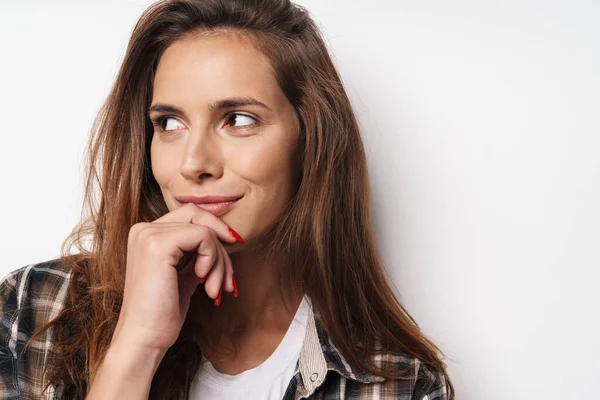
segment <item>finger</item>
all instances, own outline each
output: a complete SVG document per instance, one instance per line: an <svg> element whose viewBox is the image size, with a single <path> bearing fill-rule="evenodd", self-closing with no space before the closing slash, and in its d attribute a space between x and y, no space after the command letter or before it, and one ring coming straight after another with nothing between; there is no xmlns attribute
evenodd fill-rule
<svg viewBox="0 0 600 400"><path fill-rule="evenodd" d="M223 220L207 211L202 209L191 203L187 203L177 209L172 211L157 219L152 223L183 223L210 226L216 233L220 240L229 243L235 243L236 239L230 232L229 227Z"/></svg>
<svg viewBox="0 0 600 400"><path fill-rule="evenodd" d="M176 264L175 268L176 268L178 272L183 272L184 269L188 270L190 265L194 264L198 254L196 251L184 251L182 256L177 264Z"/></svg>
<svg viewBox="0 0 600 400"><path fill-rule="evenodd" d="M203 278L200 278L200 282L204 283L204 289L209 297L214 299L217 297L219 289L218 285L215 280L215 276L219 274L219 270L218 265L220 262L220 254L217 249L211 265L211 260L207 258L205 260L197 259L195 263L194 268L196 276L203 275ZM207 271L209 272L197 272L200 271Z"/></svg>
<svg viewBox="0 0 600 400"><path fill-rule="evenodd" d="M223 246L217 246L222 253L222 257L224 261L224 268L225 266L223 289L228 292L234 292L233 282L232 281L234 272L231 260L227 252Z"/></svg>
<svg viewBox="0 0 600 400"><path fill-rule="evenodd" d="M206 292L208 296L214 299L217 298L219 292L222 287L224 271L225 267L223 258L222 253L219 248L220 246L215 235L214 242L215 246L214 249L215 255L215 259L213 264L208 273L204 286Z"/></svg>
<svg viewBox="0 0 600 400"><path fill-rule="evenodd" d="M181 224L178 226L168 226L161 229L160 234L154 239L155 243L162 242L166 242L166 245L176 249L176 253L173 255L172 266L183 265L185 268L186 258L188 263L191 261L190 252L197 252L197 258L195 264L200 260L207 266L203 272L204 275L198 275L202 278L210 269L219 255L217 245L221 246L216 237L216 233L210 228L205 226L189 224Z"/></svg>
<svg viewBox="0 0 600 400"><path fill-rule="evenodd" d="M178 236L183 228L186 231L190 229L197 230L197 226L202 230L207 230L206 237L216 242L215 244L222 246L218 239L215 239L216 235L210 227L199 225L176 223L164 223L160 224L156 224L148 228L158 232L159 237L170 236L169 240ZM190 250L186 250L178 247L182 252L181 254L177 253L178 262L176 263L175 267L178 272L182 272L189 264L193 265L198 255L198 249L194 248ZM201 277L201 283L203 283L203 279ZM186 241L186 246L189 244ZM177 232L176 236L173 234Z"/></svg>

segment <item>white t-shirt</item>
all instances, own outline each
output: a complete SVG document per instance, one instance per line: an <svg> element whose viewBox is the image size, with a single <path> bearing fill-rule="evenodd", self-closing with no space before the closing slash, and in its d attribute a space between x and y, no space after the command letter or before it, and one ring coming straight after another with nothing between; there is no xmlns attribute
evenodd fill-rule
<svg viewBox="0 0 600 400"><path fill-rule="evenodd" d="M206 358L192 382L189 399L216 400L238 399L251 400L258 399L281 400L294 374L306 331L309 304L306 295L301 302L289 327L281 342L273 353L262 363L256 367L236 375L229 375L218 372Z"/></svg>

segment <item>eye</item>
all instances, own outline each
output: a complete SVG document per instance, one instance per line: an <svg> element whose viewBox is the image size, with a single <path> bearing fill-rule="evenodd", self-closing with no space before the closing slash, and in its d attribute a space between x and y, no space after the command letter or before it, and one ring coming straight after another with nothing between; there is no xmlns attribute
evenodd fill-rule
<svg viewBox="0 0 600 400"><path fill-rule="evenodd" d="M185 129L186 127L176 119L172 117L166 116L162 116L152 119L152 124L159 129L160 132L164 132L174 130L181 129ZM169 121L174 121L174 123L169 123ZM164 125L165 121L167 123L165 127Z"/></svg>
<svg viewBox="0 0 600 400"><path fill-rule="evenodd" d="M255 118L249 116L249 115L237 113L231 113L227 115L226 120L229 125L236 127L235 125L236 122L241 123L237 127L242 127L255 124L258 122Z"/></svg>

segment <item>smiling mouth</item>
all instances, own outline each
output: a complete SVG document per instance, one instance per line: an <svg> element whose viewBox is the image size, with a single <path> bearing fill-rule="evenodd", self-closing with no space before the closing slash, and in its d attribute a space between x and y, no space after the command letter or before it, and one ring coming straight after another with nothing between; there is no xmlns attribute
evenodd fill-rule
<svg viewBox="0 0 600 400"><path fill-rule="evenodd" d="M217 217L222 215L230 211L238 200L234 200L236 201L232 201L213 203L193 203L198 207L209 212Z"/></svg>

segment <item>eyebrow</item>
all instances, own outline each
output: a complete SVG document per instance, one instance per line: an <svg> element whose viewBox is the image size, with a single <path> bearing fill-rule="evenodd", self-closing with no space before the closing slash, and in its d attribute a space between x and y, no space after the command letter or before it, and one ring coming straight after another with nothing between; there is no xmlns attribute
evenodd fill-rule
<svg viewBox="0 0 600 400"><path fill-rule="evenodd" d="M210 112L247 105L254 105L259 106L268 110L272 111L268 106L261 102L251 97L234 97L220 100L212 103L208 107ZM173 105L160 103L158 103L151 106L148 112L161 112L176 113L183 114L183 111L179 108Z"/></svg>

